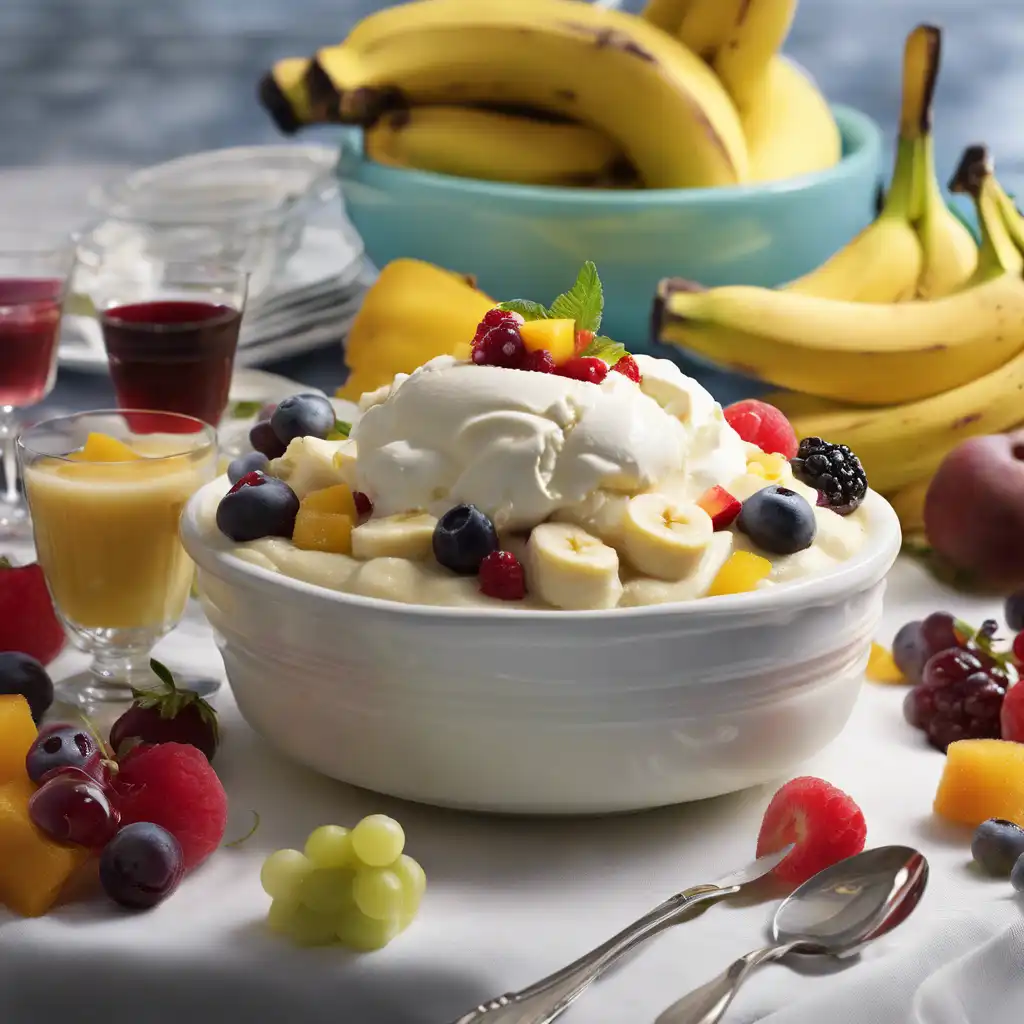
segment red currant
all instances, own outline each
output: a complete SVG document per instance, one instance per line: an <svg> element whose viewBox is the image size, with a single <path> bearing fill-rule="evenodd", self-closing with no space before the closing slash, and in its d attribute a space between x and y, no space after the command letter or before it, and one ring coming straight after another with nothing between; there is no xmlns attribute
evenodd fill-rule
<svg viewBox="0 0 1024 1024"><path fill-rule="evenodd" d="M553 357L549 351L540 349L528 352L521 367L522 370L552 374L556 373L557 369L557 365Z"/></svg>
<svg viewBox="0 0 1024 1024"><path fill-rule="evenodd" d="M504 322L487 330L473 345L472 360L475 364L514 368L521 366L526 355L526 349L519 332L517 324L509 322Z"/></svg>
<svg viewBox="0 0 1024 1024"><path fill-rule="evenodd" d="M488 596L507 601L522 600L526 593L524 567L512 552L498 550L490 553L481 561L479 569L479 583L481 592Z"/></svg>
<svg viewBox="0 0 1024 1024"><path fill-rule="evenodd" d="M609 371L608 365L601 359L594 357L576 357L569 360L557 369L557 375L595 384L600 384L605 378Z"/></svg>
<svg viewBox="0 0 1024 1024"><path fill-rule="evenodd" d="M642 377L640 369L632 355L627 354L618 360L612 368L612 370L622 374L639 385L642 381Z"/></svg>

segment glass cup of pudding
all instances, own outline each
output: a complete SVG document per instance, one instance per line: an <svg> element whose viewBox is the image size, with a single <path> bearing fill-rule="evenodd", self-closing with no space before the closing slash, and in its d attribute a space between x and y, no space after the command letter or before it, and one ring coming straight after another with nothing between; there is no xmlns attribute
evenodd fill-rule
<svg viewBox="0 0 1024 1024"><path fill-rule="evenodd" d="M216 431L203 421L179 413L107 410L70 415L41 422L21 434L18 446L38 557L58 612L77 646L93 656L89 671L58 686L62 700L85 706L132 699L132 689L148 689L157 682L148 662L154 644L180 622L189 599L194 569L177 536L180 514L191 495L217 475ZM209 694L219 683L207 680L181 680L190 689Z"/></svg>

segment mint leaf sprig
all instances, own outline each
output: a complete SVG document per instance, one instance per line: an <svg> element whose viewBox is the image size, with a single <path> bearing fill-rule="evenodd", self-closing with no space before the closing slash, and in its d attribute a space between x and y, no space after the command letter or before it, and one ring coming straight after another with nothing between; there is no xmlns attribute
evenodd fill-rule
<svg viewBox="0 0 1024 1024"><path fill-rule="evenodd" d="M575 321L577 331L586 331L596 334L600 327L604 306L603 289L595 263L588 261L583 265L572 288L558 296L548 308L530 300L515 299L500 303L498 309L518 313L526 320L551 319L571 319Z"/></svg>

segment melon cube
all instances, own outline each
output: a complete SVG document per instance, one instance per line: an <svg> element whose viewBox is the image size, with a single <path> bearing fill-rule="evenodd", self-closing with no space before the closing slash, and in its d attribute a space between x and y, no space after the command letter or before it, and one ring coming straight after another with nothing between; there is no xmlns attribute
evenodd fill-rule
<svg viewBox="0 0 1024 1024"><path fill-rule="evenodd" d="M949 745L944 769L934 804L935 813L949 820L974 827L991 818L1004 819L1024 827L1024 744L996 739L960 740Z"/></svg>
<svg viewBox="0 0 1024 1024"><path fill-rule="evenodd" d="M541 319L521 324L519 328L524 347L529 351L545 350L549 352L557 365L561 365L576 355L576 328L574 319Z"/></svg>
<svg viewBox="0 0 1024 1024"><path fill-rule="evenodd" d="M712 582L707 596L719 596L753 591L761 581L771 573L772 565L768 559L749 551L735 551L724 563Z"/></svg>
<svg viewBox="0 0 1024 1024"><path fill-rule="evenodd" d="M347 516L353 521L357 521L359 517L351 489L345 484L339 484L309 492L301 500L301 508L319 512L332 513Z"/></svg>
<svg viewBox="0 0 1024 1024"><path fill-rule="evenodd" d="M295 546L303 550L309 550L343 554L350 554L352 550L352 536L353 522L349 516L331 512L320 511L300 506L293 530L292 540Z"/></svg>
<svg viewBox="0 0 1024 1024"><path fill-rule="evenodd" d="M88 860L89 852L81 847L59 844L52 841L34 826L29 817L28 802L35 788L26 776L0 787L0 902L21 916L34 917L43 915L53 906L66 882Z"/></svg>
<svg viewBox="0 0 1024 1024"><path fill-rule="evenodd" d="M25 698L20 695L0 695L0 785L17 780L26 779L26 756L37 735L37 728L32 718L29 706Z"/></svg>

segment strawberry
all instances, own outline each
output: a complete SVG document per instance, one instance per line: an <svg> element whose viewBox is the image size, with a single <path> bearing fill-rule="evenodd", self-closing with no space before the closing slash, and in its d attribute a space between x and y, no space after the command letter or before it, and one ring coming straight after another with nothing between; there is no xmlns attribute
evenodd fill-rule
<svg viewBox="0 0 1024 1024"><path fill-rule="evenodd" d="M638 365L632 355L626 354L619 359L612 367L613 371L622 374L635 383L639 384L642 383L642 375Z"/></svg>
<svg viewBox="0 0 1024 1024"><path fill-rule="evenodd" d="M53 661L63 648L66 641L65 628L58 619L46 584L42 568L36 563L16 567L5 557L0 556L0 651L15 651L28 654L45 666Z"/></svg>
<svg viewBox="0 0 1024 1024"><path fill-rule="evenodd" d="M863 814L851 797L822 779L811 777L799 777L785 784L773 797L765 813L757 842L757 857L779 850L793 842L795 847L775 869L775 875L788 882L800 884L821 870L864 850L867 829Z"/></svg>
<svg viewBox="0 0 1024 1024"><path fill-rule="evenodd" d="M219 742L219 727L215 709L193 691L177 687L169 670L157 660L151 660L150 666L163 685L157 690L133 690L134 701L131 707L114 722L109 737L110 748L121 758L131 748L140 744L152 745L169 743L188 744L199 749L212 762Z"/></svg>

